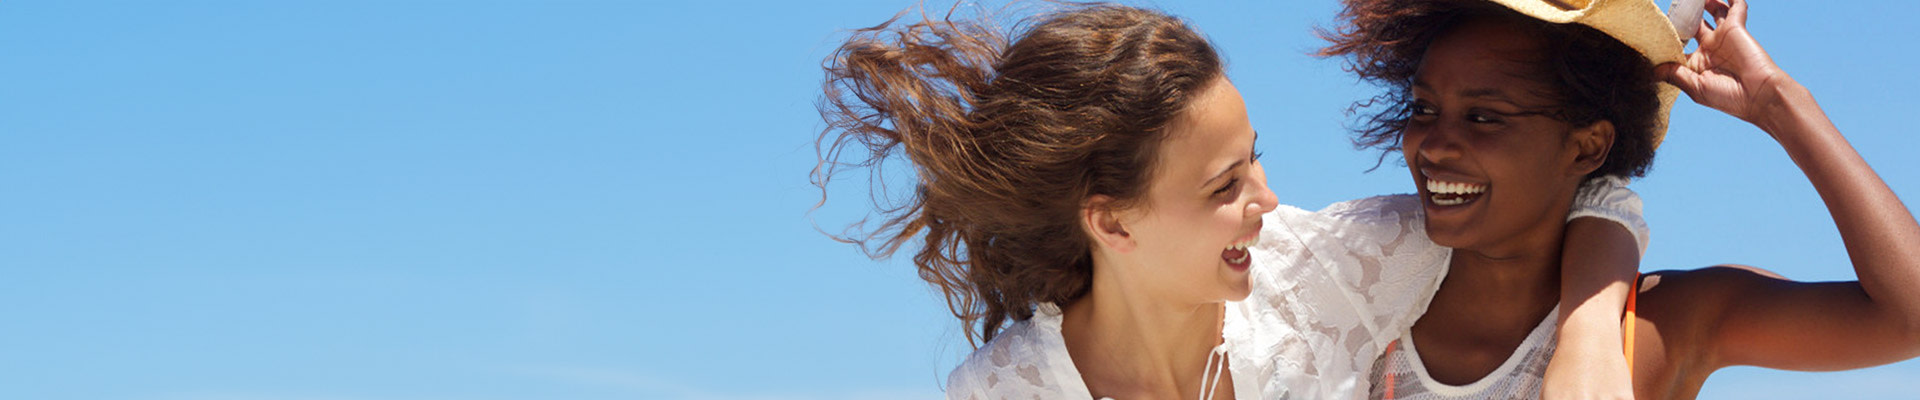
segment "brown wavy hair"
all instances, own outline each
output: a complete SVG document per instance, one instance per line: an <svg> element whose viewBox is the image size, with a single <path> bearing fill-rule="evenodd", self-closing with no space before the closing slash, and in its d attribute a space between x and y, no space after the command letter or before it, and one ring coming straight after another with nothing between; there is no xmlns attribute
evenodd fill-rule
<svg viewBox="0 0 1920 400"><path fill-rule="evenodd" d="M1651 167L1656 147L1652 137L1660 122L1659 82L1651 62L1636 50L1598 30L1580 24L1557 24L1539 20L1484 0L1344 0L1338 29L1317 32L1331 44L1316 53L1322 57L1344 57L1345 69L1369 83L1386 88L1385 93L1355 103L1353 110L1362 114L1354 132L1355 147L1381 149L1381 160L1399 151L1403 131L1410 117L1413 78L1432 41L1468 21L1489 19L1515 22L1539 41L1540 46L1528 63L1536 68L1521 78L1546 83L1551 92L1542 94L1557 105L1546 114L1579 127L1605 120L1614 124L1615 138L1605 162L1588 177L1608 176L1643 177Z"/></svg>
<svg viewBox="0 0 1920 400"><path fill-rule="evenodd" d="M1188 108L1191 98L1213 80L1223 76L1222 61L1208 40L1180 19L1152 10L1103 4L1064 4L1065 8L1026 19L1024 32L1008 36L978 20L923 16L916 22L902 23L905 12L880 25L855 31L825 62L824 93L817 107L827 126L816 143L821 160L810 176L825 196L828 183L841 168L869 168L877 184L884 161L903 153L917 176L917 186L901 205L874 199L884 221L874 228L860 221L834 239L857 244L871 257L884 258L912 243L919 276L942 292L951 312L963 322L970 345L977 347L994 338L1008 320L1027 320L1042 301L1064 304L1084 296L1092 282L1091 241L1076 218L1090 195L1111 196L1115 209L1138 205L1166 134L1165 126Z"/></svg>

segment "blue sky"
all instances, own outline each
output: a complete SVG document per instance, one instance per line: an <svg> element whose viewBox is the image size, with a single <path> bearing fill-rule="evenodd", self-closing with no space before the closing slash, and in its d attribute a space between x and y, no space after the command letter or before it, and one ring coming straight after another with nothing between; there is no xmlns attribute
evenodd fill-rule
<svg viewBox="0 0 1920 400"><path fill-rule="evenodd" d="M936 398L945 374L969 348L944 306L902 259L875 261L818 233L807 213L820 195L810 184L821 61L848 29L876 24L912 4L907 1L771 2L449 1L197 2L0 2L0 274L0 398L187 400L600 399L741 399ZM1636 183L1654 232L1647 270L1746 262L1806 280L1853 279L1837 234L1809 184L1765 133L1716 112L1683 102L1650 177ZM1337 63L1304 55L1318 44L1309 29L1334 15L1333 1L1158 3L1193 22L1221 45L1258 129L1272 186L1284 202L1310 209L1352 198L1411 190L1404 172L1363 173L1375 156L1350 150L1342 126L1346 104L1374 92L1341 72ZM1920 10L1908 1L1839 8L1817 2L1757 1L1750 24L1781 66L1812 89L1835 121L1898 193L1920 191L1920 140L1911 135L1920 31L1902 17ZM1858 371L1814 374L1732 368L1710 379L1702 399L1890 398L1912 393L1920 361ZM813 217L830 231L862 214L866 188L852 181Z"/></svg>

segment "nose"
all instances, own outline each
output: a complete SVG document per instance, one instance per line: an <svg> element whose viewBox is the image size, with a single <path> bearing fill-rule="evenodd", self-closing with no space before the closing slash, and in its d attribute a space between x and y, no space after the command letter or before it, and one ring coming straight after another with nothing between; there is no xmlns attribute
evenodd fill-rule
<svg viewBox="0 0 1920 400"><path fill-rule="evenodd" d="M1408 129L1402 139L1414 143L1402 143L1417 151L1419 157L1429 161L1441 161L1455 158L1460 155L1465 128L1458 123L1441 122L1423 130Z"/></svg>
<svg viewBox="0 0 1920 400"><path fill-rule="evenodd" d="M1269 189L1263 167L1257 160L1252 163L1253 169L1253 186L1252 197L1246 205L1245 217L1253 219L1272 211L1277 208L1278 202L1276 194Z"/></svg>

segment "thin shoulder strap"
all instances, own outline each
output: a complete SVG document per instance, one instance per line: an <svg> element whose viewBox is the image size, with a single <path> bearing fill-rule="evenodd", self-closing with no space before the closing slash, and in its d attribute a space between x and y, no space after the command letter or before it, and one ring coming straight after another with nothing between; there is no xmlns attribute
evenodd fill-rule
<svg viewBox="0 0 1920 400"><path fill-rule="evenodd" d="M1395 391L1396 382L1395 375L1389 372L1385 374L1385 387L1383 400L1392 400L1396 398ZM1383 369L1391 370L1391 355L1396 349L1399 340L1395 340L1390 342L1383 356Z"/></svg>
<svg viewBox="0 0 1920 400"><path fill-rule="evenodd" d="M1639 286L1645 274L1637 274L1630 286L1630 292L1625 304L1622 326L1622 332L1624 340L1624 354L1631 372L1634 361L1635 337L1635 330L1637 323L1636 311L1637 305L1637 295L1639 291Z"/></svg>

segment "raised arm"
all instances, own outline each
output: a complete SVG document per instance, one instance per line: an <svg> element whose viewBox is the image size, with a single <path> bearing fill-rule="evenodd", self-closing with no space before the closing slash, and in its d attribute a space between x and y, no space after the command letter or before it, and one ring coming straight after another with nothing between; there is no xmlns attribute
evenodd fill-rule
<svg viewBox="0 0 1920 400"><path fill-rule="evenodd" d="M1593 180L1582 188L1567 226L1562 255L1562 283L1559 324L1557 349L1546 371L1542 395L1543 399L1632 399L1631 372L1622 351L1622 310L1633 279L1637 276L1640 256L1646 245L1647 227L1642 218L1639 197L1624 187L1625 179L1609 177Z"/></svg>
<svg viewBox="0 0 1920 400"><path fill-rule="evenodd" d="M1696 297L1710 304L1715 321L1700 321L1708 335L1704 358L1711 366L1748 365L1797 370L1838 370L1890 363L1920 355L1920 227L1907 209L1831 123L1808 90L1776 66L1745 28L1747 6L1743 0L1710 1L1707 8L1717 22L1712 28L1702 23L1699 52L1689 55L1685 65L1662 65L1661 75L1696 101L1754 124L1774 138L1808 178L1828 208L1841 235L1859 282L1797 283L1757 270L1736 267L1701 270L1715 280Z"/></svg>

